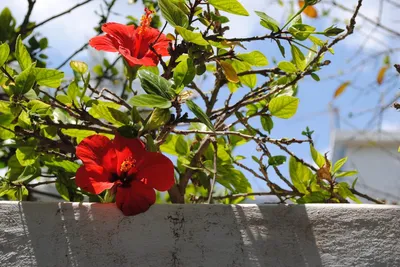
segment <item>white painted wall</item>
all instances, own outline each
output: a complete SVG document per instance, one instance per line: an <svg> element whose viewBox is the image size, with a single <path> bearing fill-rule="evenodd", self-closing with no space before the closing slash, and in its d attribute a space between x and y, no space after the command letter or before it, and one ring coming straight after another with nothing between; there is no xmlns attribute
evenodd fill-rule
<svg viewBox="0 0 400 267"><path fill-rule="evenodd" d="M359 174L357 175L358 179L356 187L359 191L376 198L384 199L389 203L400 203L400 153L397 151L400 144L400 132L383 132L379 133L367 132L350 132L336 131L333 136L333 160L335 161L347 155L348 161L342 170L358 170ZM347 179L350 183L356 178Z"/></svg>
<svg viewBox="0 0 400 267"><path fill-rule="evenodd" d="M270 266L274 267L287 266L303 267L308 266L400 266L400 207L387 205L323 205L319 204L307 205L155 205L147 212L134 217L124 217L114 204L102 204L11 202L0 202L0 266L80 266L84 267L119 266L183 266L187 267L196 266L219 267Z"/></svg>

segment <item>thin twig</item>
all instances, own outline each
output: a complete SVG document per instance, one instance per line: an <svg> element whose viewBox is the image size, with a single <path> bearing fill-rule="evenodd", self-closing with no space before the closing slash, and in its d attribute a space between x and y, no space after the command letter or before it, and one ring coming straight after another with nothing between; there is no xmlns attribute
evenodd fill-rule
<svg viewBox="0 0 400 267"><path fill-rule="evenodd" d="M367 195L360 192L355 189L351 188L350 191L354 194L359 196L363 198L373 202L377 204L385 204L385 202L375 199Z"/></svg>

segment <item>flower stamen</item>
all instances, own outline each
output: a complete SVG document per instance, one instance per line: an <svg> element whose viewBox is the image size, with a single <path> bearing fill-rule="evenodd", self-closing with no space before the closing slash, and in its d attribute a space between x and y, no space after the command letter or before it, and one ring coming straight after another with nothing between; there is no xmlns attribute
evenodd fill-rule
<svg viewBox="0 0 400 267"><path fill-rule="evenodd" d="M122 173L126 173L130 171L132 168L136 169L136 160L131 157L129 157L126 159L121 163L120 170Z"/></svg>
<svg viewBox="0 0 400 267"><path fill-rule="evenodd" d="M152 20L152 13L153 15L154 11L152 11L147 8L145 8L145 13L141 18L141 22L139 27L138 28L138 34L141 35L145 32L148 27L150 27L150 24Z"/></svg>

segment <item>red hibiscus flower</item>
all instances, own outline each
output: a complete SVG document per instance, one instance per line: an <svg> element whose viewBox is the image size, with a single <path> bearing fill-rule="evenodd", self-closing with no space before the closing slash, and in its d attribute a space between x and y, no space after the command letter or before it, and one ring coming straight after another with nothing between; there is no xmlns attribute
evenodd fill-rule
<svg viewBox="0 0 400 267"><path fill-rule="evenodd" d="M92 38L89 43L94 49L110 52L119 52L132 67L138 65L151 66L155 66L159 63L159 58L154 52L150 50L150 44L153 44L154 51L161 56L168 56L169 54L167 49L170 41L156 29L149 27L151 20L151 14L154 13L146 8L145 10L146 14L142 17L140 26L135 29L135 26L131 25L125 25L113 22L102 24L102 31L106 33L105 35Z"/></svg>
<svg viewBox="0 0 400 267"><path fill-rule="evenodd" d="M154 189L161 191L165 191L171 188L174 183L174 168L172 162L165 156L159 153L146 151L144 144L138 139L133 139L122 137L118 133L112 141L106 137L101 135L93 135L86 138L77 146L76 152L77 156L81 159L84 165L77 170L76 177L76 185L93 194L98 194L107 189L116 188L116 203L118 207L126 216L133 215L144 212L155 202L156 198Z"/></svg>

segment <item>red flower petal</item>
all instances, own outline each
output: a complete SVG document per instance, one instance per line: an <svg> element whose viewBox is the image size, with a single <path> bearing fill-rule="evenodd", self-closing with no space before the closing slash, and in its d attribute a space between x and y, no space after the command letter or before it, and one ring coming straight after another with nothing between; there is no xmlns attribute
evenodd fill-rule
<svg viewBox="0 0 400 267"><path fill-rule="evenodd" d="M94 135L84 138L77 147L76 154L82 161L86 165L92 164L101 166L105 168L108 172L115 173L116 171L117 160L115 152L113 148L113 144L111 140L105 136L101 135Z"/></svg>
<svg viewBox="0 0 400 267"><path fill-rule="evenodd" d="M125 216L130 216L138 214L144 212L148 210L150 206L154 204L156 199L156 194L152 188L138 181L132 181L129 187L124 187L120 186L117 188L116 199L116 203L118 208L122 211Z"/></svg>
<svg viewBox="0 0 400 267"><path fill-rule="evenodd" d="M109 22L102 25L102 30L106 33L110 35L118 41L119 45L125 47L129 47L133 45L135 29L136 28L132 25L126 25L113 22Z"/></svg>
<svg viewBox="0 0 400 267"><path fill-rule="evenodd" d="M139 59L135 57L132 56L130 50L124 47L120 47L119 49L119 53L126 59L130 66L140 65L147 66L156 66L158 62L158 60L155 62L153 59L153 58L146 57Z"/></svg>
<svg viewBox="0 0 400 267"><path fill-rule="evenodd" d="M113 145L116 151L119 152L124 151L128 148L131 154L126 156L130 157L128 156L132 156L136 159L142 157L146 151L144 143L138 138L127 138L117 133L113 141Z"/></svg>
<svg viewBox="0 0 400 267"><path fill-rule="evenodd" d="M118 52L119 43L112 37L109 35L105 35L103 36L98 36L91 39L90 38L89 45L91 46L97 50L99 50L109 52Z"/></svg>
<svg viewBox="0 0 400 267"><path fill-rule="evenodd" d="M91 165L87 166L81 166L77 171L75 181L77 186L84 190L94 194L98 194L104 191L104 190L112 188L114 184L108 180L111 176L111 174L104 170L101 166L95 165Z"/></svg>
<svg viewBox="0 0 400 267"><path fill-rule="evenodd" d="M173 164L169 158L159 153L153 152L147 152L141 160L141 162L138 168L137 179L142 181L149 186L159 191L164 191L168 190L173 186L174 182L174 168Z"/></svg>
<svg viewBox="0 0 400 267"><path fill-rule="evenodd" d="M168 47L170 42L169 40L165 38L165 40L158 41L153 47L154 49L157 53L158 54L162 56L169 56ZM161 37L160 38L161 40Z"/></svg>
<svg viewBox="0 0 400 267"><path fill-rule="evenodd" d="M145 54L149 52L153 53L149 48L150 43L151 45L156 39L157 41L153 46L154 50L159 54L162 56L167 56L169 55L168 50L168 48L170 40L168 40L164 34L159 35L161 34L160 33L157 29L151 28L147 28L141 40L139 56L138 55L139 58L144 57Z"/></svg>
<svg viewBox="0 0 400 267"><path fill-rule="evenodd" d="M117 170L116 170L118 175L121 175L120 167L123 161L124 161L130 157L134 158L138 163L146 152L145 147L142 141L138 138L128 138L124 137L119 134L116 134L113 143L117 157L117 165L116 163Z"/></svg>

